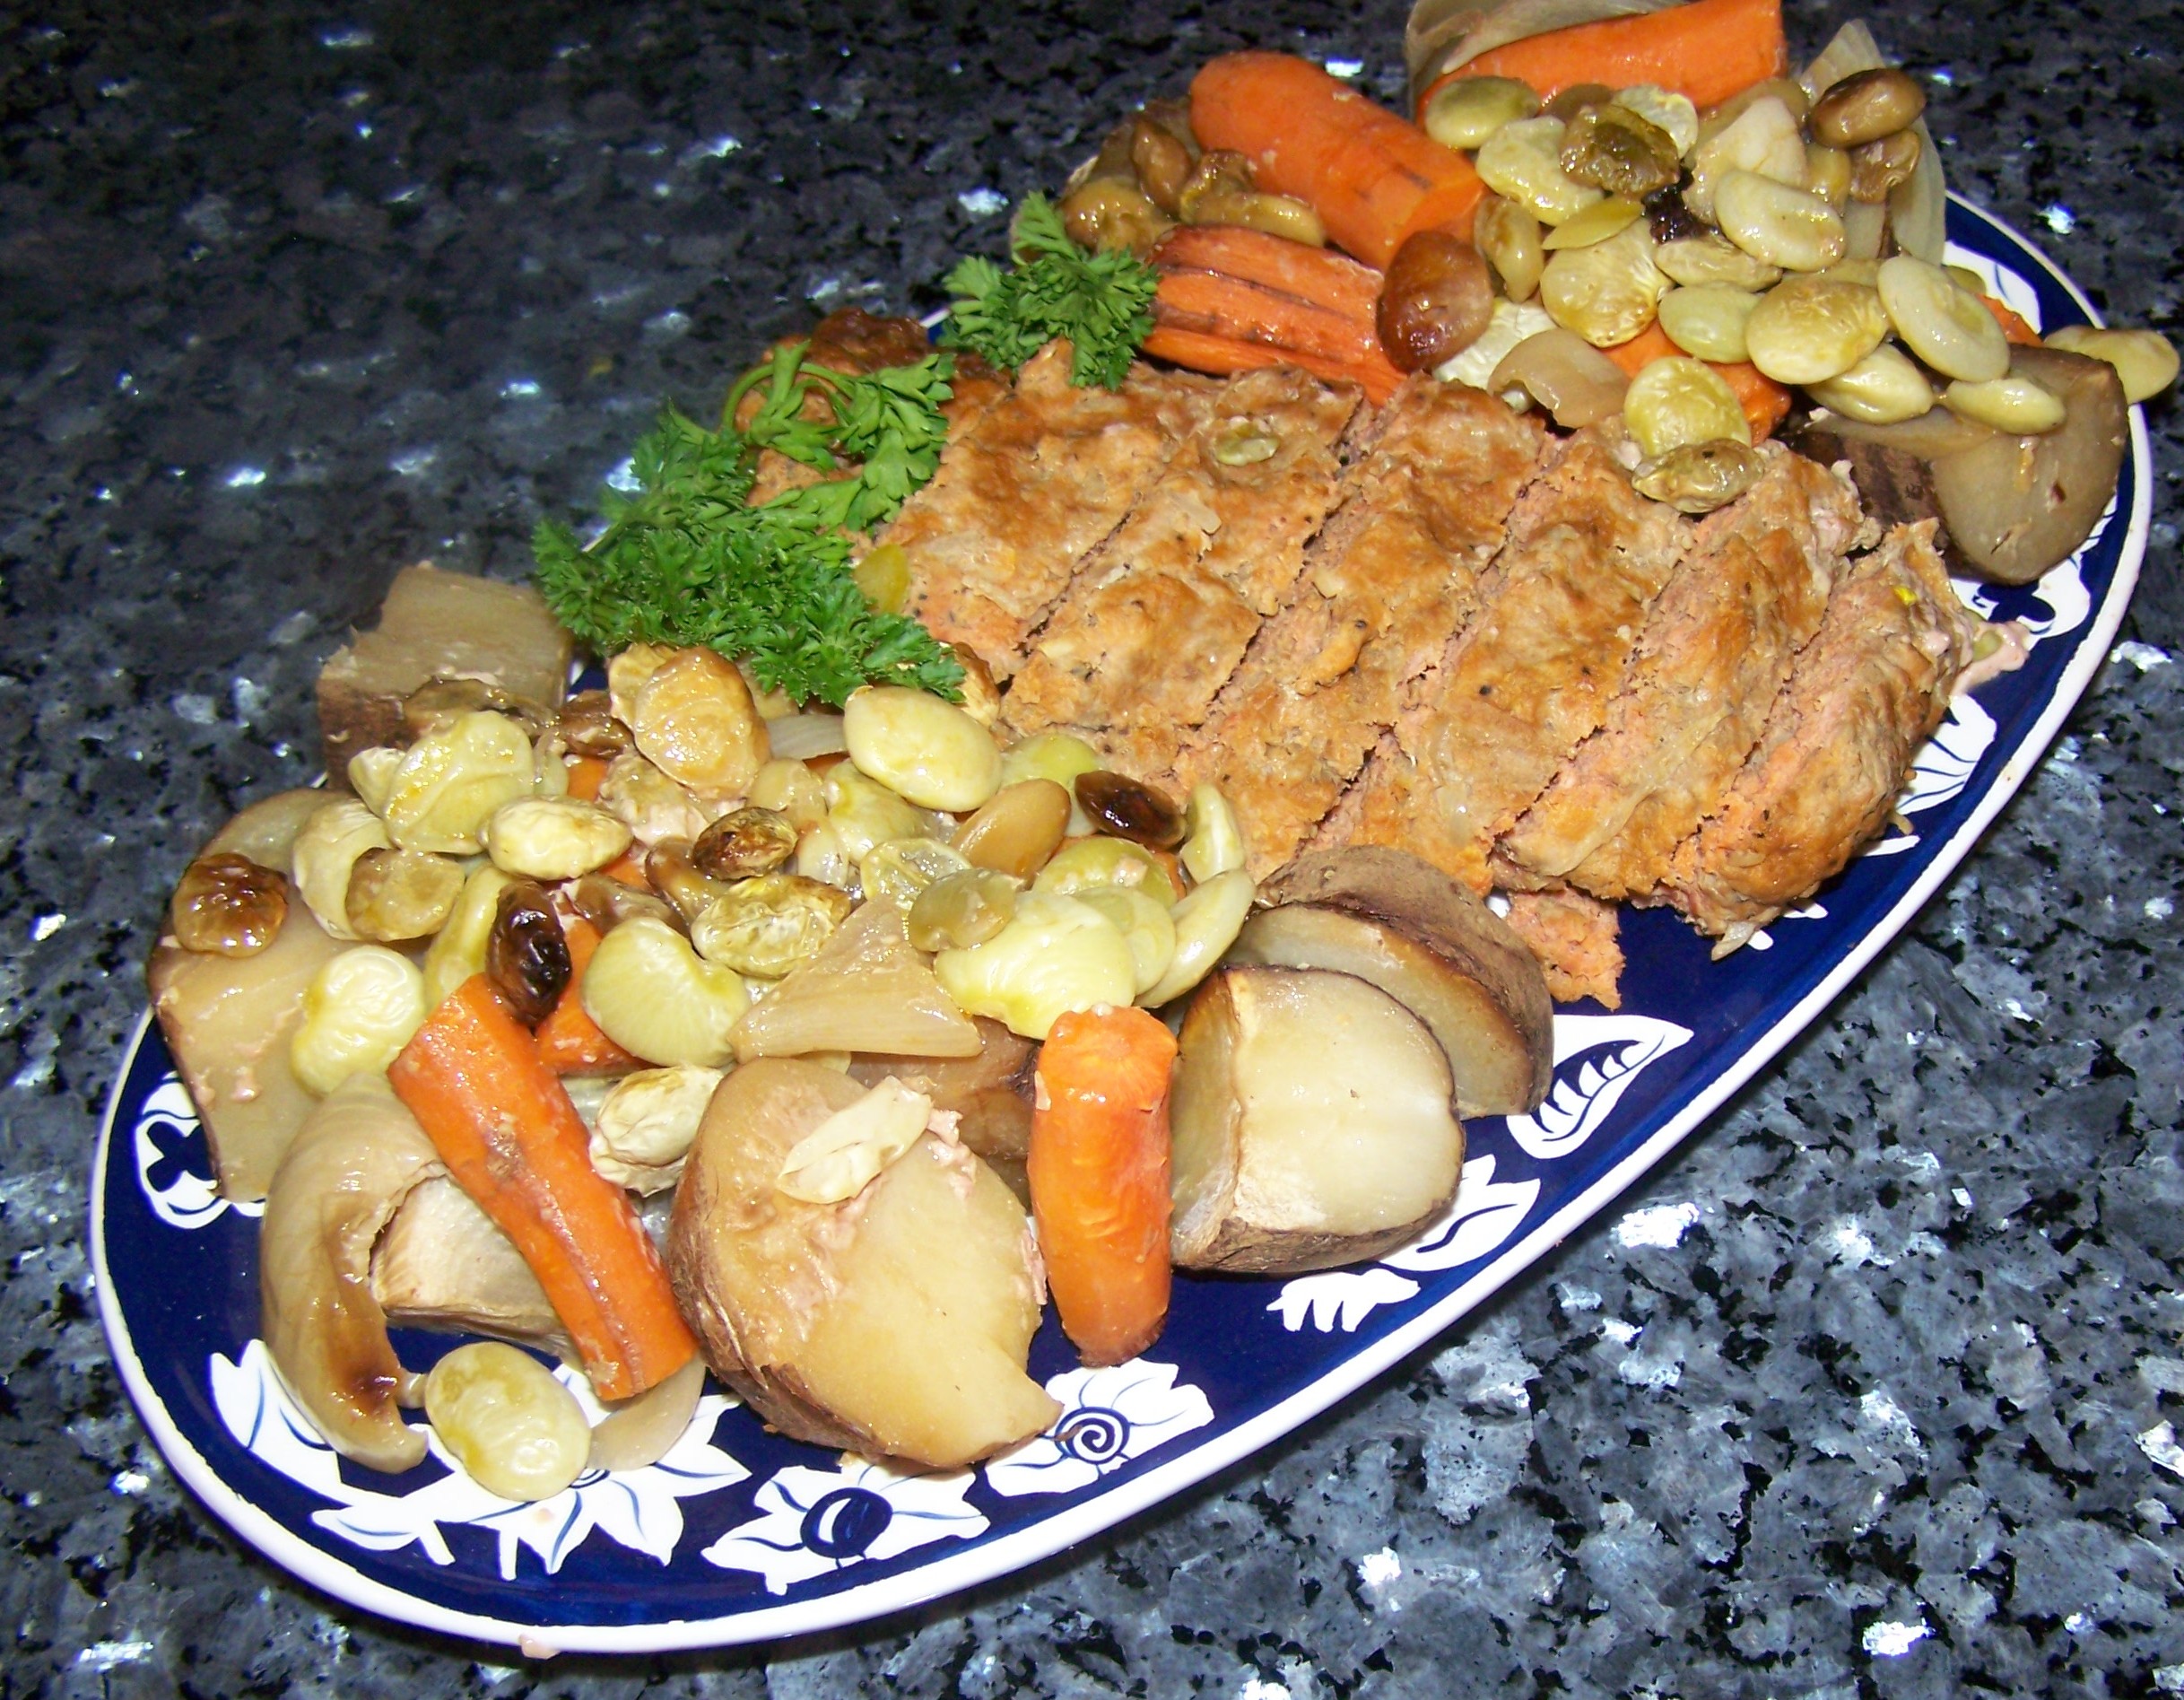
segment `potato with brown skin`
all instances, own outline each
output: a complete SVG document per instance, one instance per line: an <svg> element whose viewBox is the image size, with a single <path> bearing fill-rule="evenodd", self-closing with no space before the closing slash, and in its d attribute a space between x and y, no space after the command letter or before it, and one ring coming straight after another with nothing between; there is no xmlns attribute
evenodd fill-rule
<svg viewBox="0 0 2184 1700"><path fill-rule="evenodd" d="M962 1466L1043 1431L1061 1409L1023 1370L1043 1300L1043 1283L1027 1216L1006 1186L968 1149L925 1133L852 1197L837 1203L810 1203L780 1189L785 1160L800 1141L866 1094L860 1084L818 1064L767 1057L735 1070L717 1091L692 1148L674 1206L666 1263L683 1315L698 1334L709 1363L768 1423L799 1440L942 1468Z"/></svg>
<svg viewBox="0 0 2184 1700"><path fill-rule="evenodd" d="M1362 846L1302 856L1268 878L1259 889L1263 909L1248 920L1228 960L1332 970L1359 975L1397 998L1424 1022L1449 1057L1457 1111L1464 1115L1521 1113L1537 1106L1549 1088L1553 1061L1552 1005L1538 962L1514 932L1479 899L1423 860L1394 849Z"/></svg>
<svg viewBox="0 0 2184 1700"><path fill-rule="evenodd" d="M1183 1027L1169 1112L1173 1137L1171 1255L1179 1268L1291 1274L1370 1259L1405 1242L1449 1205L1461 1178L1465 1135L1450 1107L1449 1059L1423 1022L1386 993L1352 975L1310 969L1239 965L1220 970L1198 991Z"/></svg>
<svg viewBox="0 0 2184 1700"><path fill-rule="evenodd" d="M962 1143L986 1162L1028 1206L1029 1194L1025 1171L1032 1110L1031 1073L1038 1047L988 1016L973 1017L982 1046L975 1058L942 1059L867 1052L853 1053L848 1070L851 1078L869 1086L892 1075L932 1099L935 1111L960 1115L958 1132Z"/></svg>

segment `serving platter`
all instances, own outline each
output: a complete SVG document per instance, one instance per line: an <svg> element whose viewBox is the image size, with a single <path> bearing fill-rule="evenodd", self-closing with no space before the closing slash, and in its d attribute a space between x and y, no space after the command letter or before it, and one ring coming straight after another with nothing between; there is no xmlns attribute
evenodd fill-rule
<svg viewBox="0 0 2184 1700"><path fill-rule="evenodd" d="M2151 495L2148 439L2136 409L2116 499L2081 552L2031 587L1959 587L1990 618L2023 621L2033 641L2026 665L1963 697L1919 759L1895 827L1818 895L1718 963L1705 941L1666 911L1625 911L1623 1007L1559 1007L1553 1089L1534 1115L1471 1121L1463 1182L1451 1211L1411 1244L1369 1265L1289 1278L1179 1278L1168 1330L1143 1360L1085 1372L1049 1316L1031 1348L1031 1369L1065 1408L1054 1430L970 1472L908 1472L784 1440L714 1387L669 1455L643 1471L590 1474L553 1501L514 1506L477 1487L439 1452L399 1478L349 1465L324 1444L280 1386L257 1336L257 1207L217 1197L205 1139L157 1029L144 1019L122 1065L94 1159L90 1230L101 1314L126 1386L175 1473L240 1536L305 1582L351 1605L441 1633L545 1651L647 1652L799 1635L874 1618L1005 1574L1102 1531L1273 1442L1446 1329L1612 1202L1814 1019L1919 911L2028 775L2109 652L2145 553ZM2042 331L2093 319L2086 298L2020 235L1953 199L1949 258L1980 272L1993 292ZM453 1343L448 1337L397 1333L403 1361L422 1369Z"/></svg>

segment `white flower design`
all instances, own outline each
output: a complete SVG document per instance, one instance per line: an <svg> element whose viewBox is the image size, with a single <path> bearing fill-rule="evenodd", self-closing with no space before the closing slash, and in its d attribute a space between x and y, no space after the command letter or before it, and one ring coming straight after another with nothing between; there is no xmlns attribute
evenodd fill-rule
<svg viewBox="0 0 2184 1700"><path fill-rule="evenodd" d="M990 1461L984 1469L988 1487L1005 1496L1069 1492L1088 1486L1129 1460L1213 1421L1212 1406L1198 1387L1177 1383L1178 1366L1136 1359L1119 1365L1069 1372L1048 1380L1046 1391L1065 1407L1063 1415L1048 1431Z"/></svg>
<svg viewBox="0 0 2184 1700"><path fill-rule="evenodd" d="M210 1156L196 1106L178 1075L170 1069L146 1097L132 1129L132 1149L139 1186L154 1214L170 1226L190 1231L207 1226L231 1207L250 1217L263 1215L263 1203L233 1201L221 1196L210 1170Z"/></svg>
<svg viewBox="0 0 2184 1700"><path fill-rule="evenodd" d="M1514 1234L1543 1189L1541 1180L1495 1183L1496 1157L1489 1153L1465 1163L1457 1192L1449 1210L1408 1244L1382 1260L1389 1268L1415 1272L1438 1272L1481 1259L1497 1249Z"/></svg>
<svg viewBox="0 0 2184 1700"><path fill-rule="evenodd" d="M1466 1162L1452 1206L1411 1242L1367 1269L1327 1271L1291 1279L1267 1310L1279 1314L1287 1331L1299 1332L1308 1321L1318 1332L1352 1331L1377 1307L1405 1301L1418 1293L1420 1285L1398 1271L1435 1274L1490 1255L1515 1234L1542 1191L1542 1180L1495 1182L1496 1157L1490 1153Z"/></svg>
<svg viewBox="0 0 2184 1700"><path fill-rule="evenodd" d="M1557 1013L1553 1022L1556 1077L1546 1099L1536 1112L1507 1118L1508 1129L1521 1149L1538 1160L1558 1157L1579 1149L1605 1121L1639 1073L1692 1040L1692 1031L1660 1018L1628 1014L1593 1016Z"/></svg>
<svg viewBox="0 0 2184 1700"><path fill-rule="evenodd" d="M2034 597L2048 606L2050 615L2046 620L2028 619L2023 622L2030 642L2067 635L2083 625L2092 611L2092 597L2082 576L2082 563L2085 554L2097 545L2118 510L2118 497L2112 497L2077 552L2043 575L2033 589Z"/></svg>
<svg viewBox="0 0 2184 1700"><path fill-rule="evenodd" d="M718 1567L758 1573L770 1593L779 1594L798 1582L867 1560L885 1559L942 1539L972 1539L987 1530L988 1520L963 1497L976 1478L969 1470L927 1474L902 1471L847 1453L835 1471L795 1466L782 1469L759 1489L754 1501L761 1514L728 1530L700 1555Z"/></svg>
<svg viewBox="0 0 2184 1700"><path fill-rule="evenodd" d="M1910 779L1897 798L1897 809L1905 816L1931 809L1952 801L1962 793L1996 737L1997 727L1992 717L1970 695L1960 695L1952 701L1949 717L1915 756Z"/></svg>
<svg viewBox="0 0 2184 1700"><path fill-rule="evenodd" d="M339 1459L283 1386L262 1340L251 1340L238 1364L215 1354L209 1367L214 1403L231 1435L261 1461L336 1505L312 1513L313 1524L369 1550L395 1551L415 1543L436 1565L455 1563L441 1526L483 1527L497 1535L499 1574L513 1580L519 1546L532 1548L550 1575L596 1531L667 1565L684 1531L679 1500L718 1491L747 1478L749 1470L710 1442L718 1419L736 1402L720 1395L705 1395L685 1433L658 1462L641 1470L588 1472L559 1495L532 1504L515 1504L488 1492L472 1480L423 1424L416 1425L447 1473L404 1495L355 1487L342 1478ZM565 1367L556 1372L595 1422L604 1414L580 1374Z"/></svg>
<svg viewBox="0 0 2184 1700"><path fill-rule="evenodd" d="M1377 1264L1363 1270L1330 1270L1288 1280L1267 1311L1279 1314L1287 1331L1299 1332L1308 1321L1318 1332L1353 1331L1365 1317L1381 1305L1400 1303L1418 1294L1419 1284Z"/></svg>

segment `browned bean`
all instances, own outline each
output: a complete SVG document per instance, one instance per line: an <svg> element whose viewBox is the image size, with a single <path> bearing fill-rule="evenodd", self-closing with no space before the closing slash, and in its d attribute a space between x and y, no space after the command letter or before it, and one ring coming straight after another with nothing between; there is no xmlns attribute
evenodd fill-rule
<svg viewBox="0 0 2184 1700"><path fill-rule="evenodd" d="M1104 770L1080 774L1074 782L1076 798L1100 832L1157 849L1172 849L1182 841L1185 830L1184 814L1172 801L1147 783Z"/></svg>
<svg viewBox="0 0 2184 1700"><path fill-rule="evenodd" d="M1195 167L1188 148L1169 130L1142 113L1132 120L1129 158L1143 192L1162 210L1173 217L1179 212L1181 193Z"/></svg>
<svg viewBox="0 0 2184 1700"><path fill-rule="evenodd" d="M640 916L654 917L681 931L688 928L680 912L660 897L600 873L582 876L567 888L569 899L579 913L604 935L623 921Z"/></svg>
<svg viewBox="0 0 2184 1700"><path fill-rule="evenodd" d="M178 942L187 951L232 957L249 956L267 947L284 922L288 906L288 882L282 874L234 852L197 857L186 869L170 902L170 921Z"/></svg>
<svg viewBox="0 0 2184 1700"><path fill-rule="evenodd" d="M468 712L489 711L507 715L522 724L527 736L535 738L551 720L550 713L536 703L477 680L435 678L418 687L404 702L405 728L413 739L424 737L447 727Z"/></svg>
<svg viewBox="0 0 2184 1700"><path fill-rule="evenodd" d="M1593 185L1614 195L1638 200L1676 184L1682 170L1675 141L1659 127L1628 108L1611 103L1586 109L1568 124L1560 154L1562 170L1574 180Z"/></svg>
<svg viewBox="0 0 2184 1700"><path fill-rule="evenodd" d="M1143 254L1171 227L1170 222L1134 182L1101 176L1090 180L1066 196L1059 208L1066 229L1075 243L1101 252L1128 250Z"/></svg>
<svg viewBox="0 0 2184 1700"><path fill-rule="evenodd" d="M555 728L565 746L574 754L610 761L633 748L629 728L613 717L608 693L603 690L579 692L565 700Z"/></svg>
<svg viewBox="0 0 2184 1700"><path fill-rule="evenodd" d="M1884 202L1894 187L1909 179L1917 165L1922 144L1918 131L1907 129L1856 147L1850 153L1849 198L1867 205Z"/></svg>
<svg viewBox="0 0 2184 1700"><path fill-rule="evenodd" d="M1827 89L1811 109L1807 124L1814 139L1830 146L1849 149L1904 131L1922 115L1926 102L1923 90L1915 79L1895 67L1879 67L1851 74Z"/></svg>
<svg viewBox="0 0 2184 1700"><path fill-rule="evenodd" d="M1430 230L1414 232L1402 243L1388 268L1377 308L1377 330L1384 350L1397 370L1414 372L1436 367L1470 345L1487 327L1493 311L1493 283L1486 263L1474 246L1446 231Z"/></svg>
<svg viewBox="0 0 2184 1700"><path fill-rule="evenodd" d="M1543 109L1543 115L1560 118L1566 124L1573 121L1586 109L1608 103L1613 98L1614 91L1601 83L1586 83L1572 85L1563 90L1546 103Z"/></svg>
<svg viewBox="0 0 2184 1700"><path fill-rule="evenodd" d="M1071 810L1069 791L1051 779L1032 778L1005 786L961 824L952 846L975 867L1030 879L1059 848L1067 831Z"/></svg>
<svg viewBox="0 0 2184 1700"><path fill-rule="evenodd" d="M691 847L691 860L700 872L714 879L731 880L770 873L794 855L798 836L795 824L784 815L770 809L747 806L734 810L709 824Z"/></svg>
<svg viewBox="0 0 2184 1700"><path fill-rule="evenodd" d="M498 899L494 921L487 940L485 972L519 1020L535 1028L552 1011L571 975L572 966L566 938L544 888L534 881L518 880L503 890Z"/></svg>

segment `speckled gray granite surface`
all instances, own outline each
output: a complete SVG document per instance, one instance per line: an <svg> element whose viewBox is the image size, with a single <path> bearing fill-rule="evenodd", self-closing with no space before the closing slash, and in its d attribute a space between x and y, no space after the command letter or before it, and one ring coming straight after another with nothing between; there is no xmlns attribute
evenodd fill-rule
<svg viewBox="0 0 2184 1700"><path fill-rule="evenodd" d="M1986 846L1856 989L1629 1202L1695 1206L1678 1244L1648 1247L1608 1215L1474 1323L1284 1443L1083 1551L971 1597L823 1642L644 1664L531 1664L387 1627L301 1590L231 1539L162 1468L122 1393L95 1319L83 1244L87 1162L164 890L195 842L239 801L309 774L312 672L407 558L518 575L534 518L582 500L665 395L709 399L731 367L820 304L927 308L952 256L997 245L1008 200L1056 179L1111 114L1239 42L1355 59L1384 94L1399 78L1397 5L825 7L48 4L0 8L0 1243L1 1696L1178 1696L2157 1694L2184 1692L2184 1457L2141 1437L2184 1417L2184 959L2177 912L2184 765L2184 589L2178 578L2179 412L2157 407L2154 536L2124 648ZM1914 0L1879 20L1882 37L1925 74L1954 183L2042 241L2115 317L2179 327L2184 27L2159 0L2086 8ZM1792 3L1794 37L1814 46L1849 9Z"/></svg>

